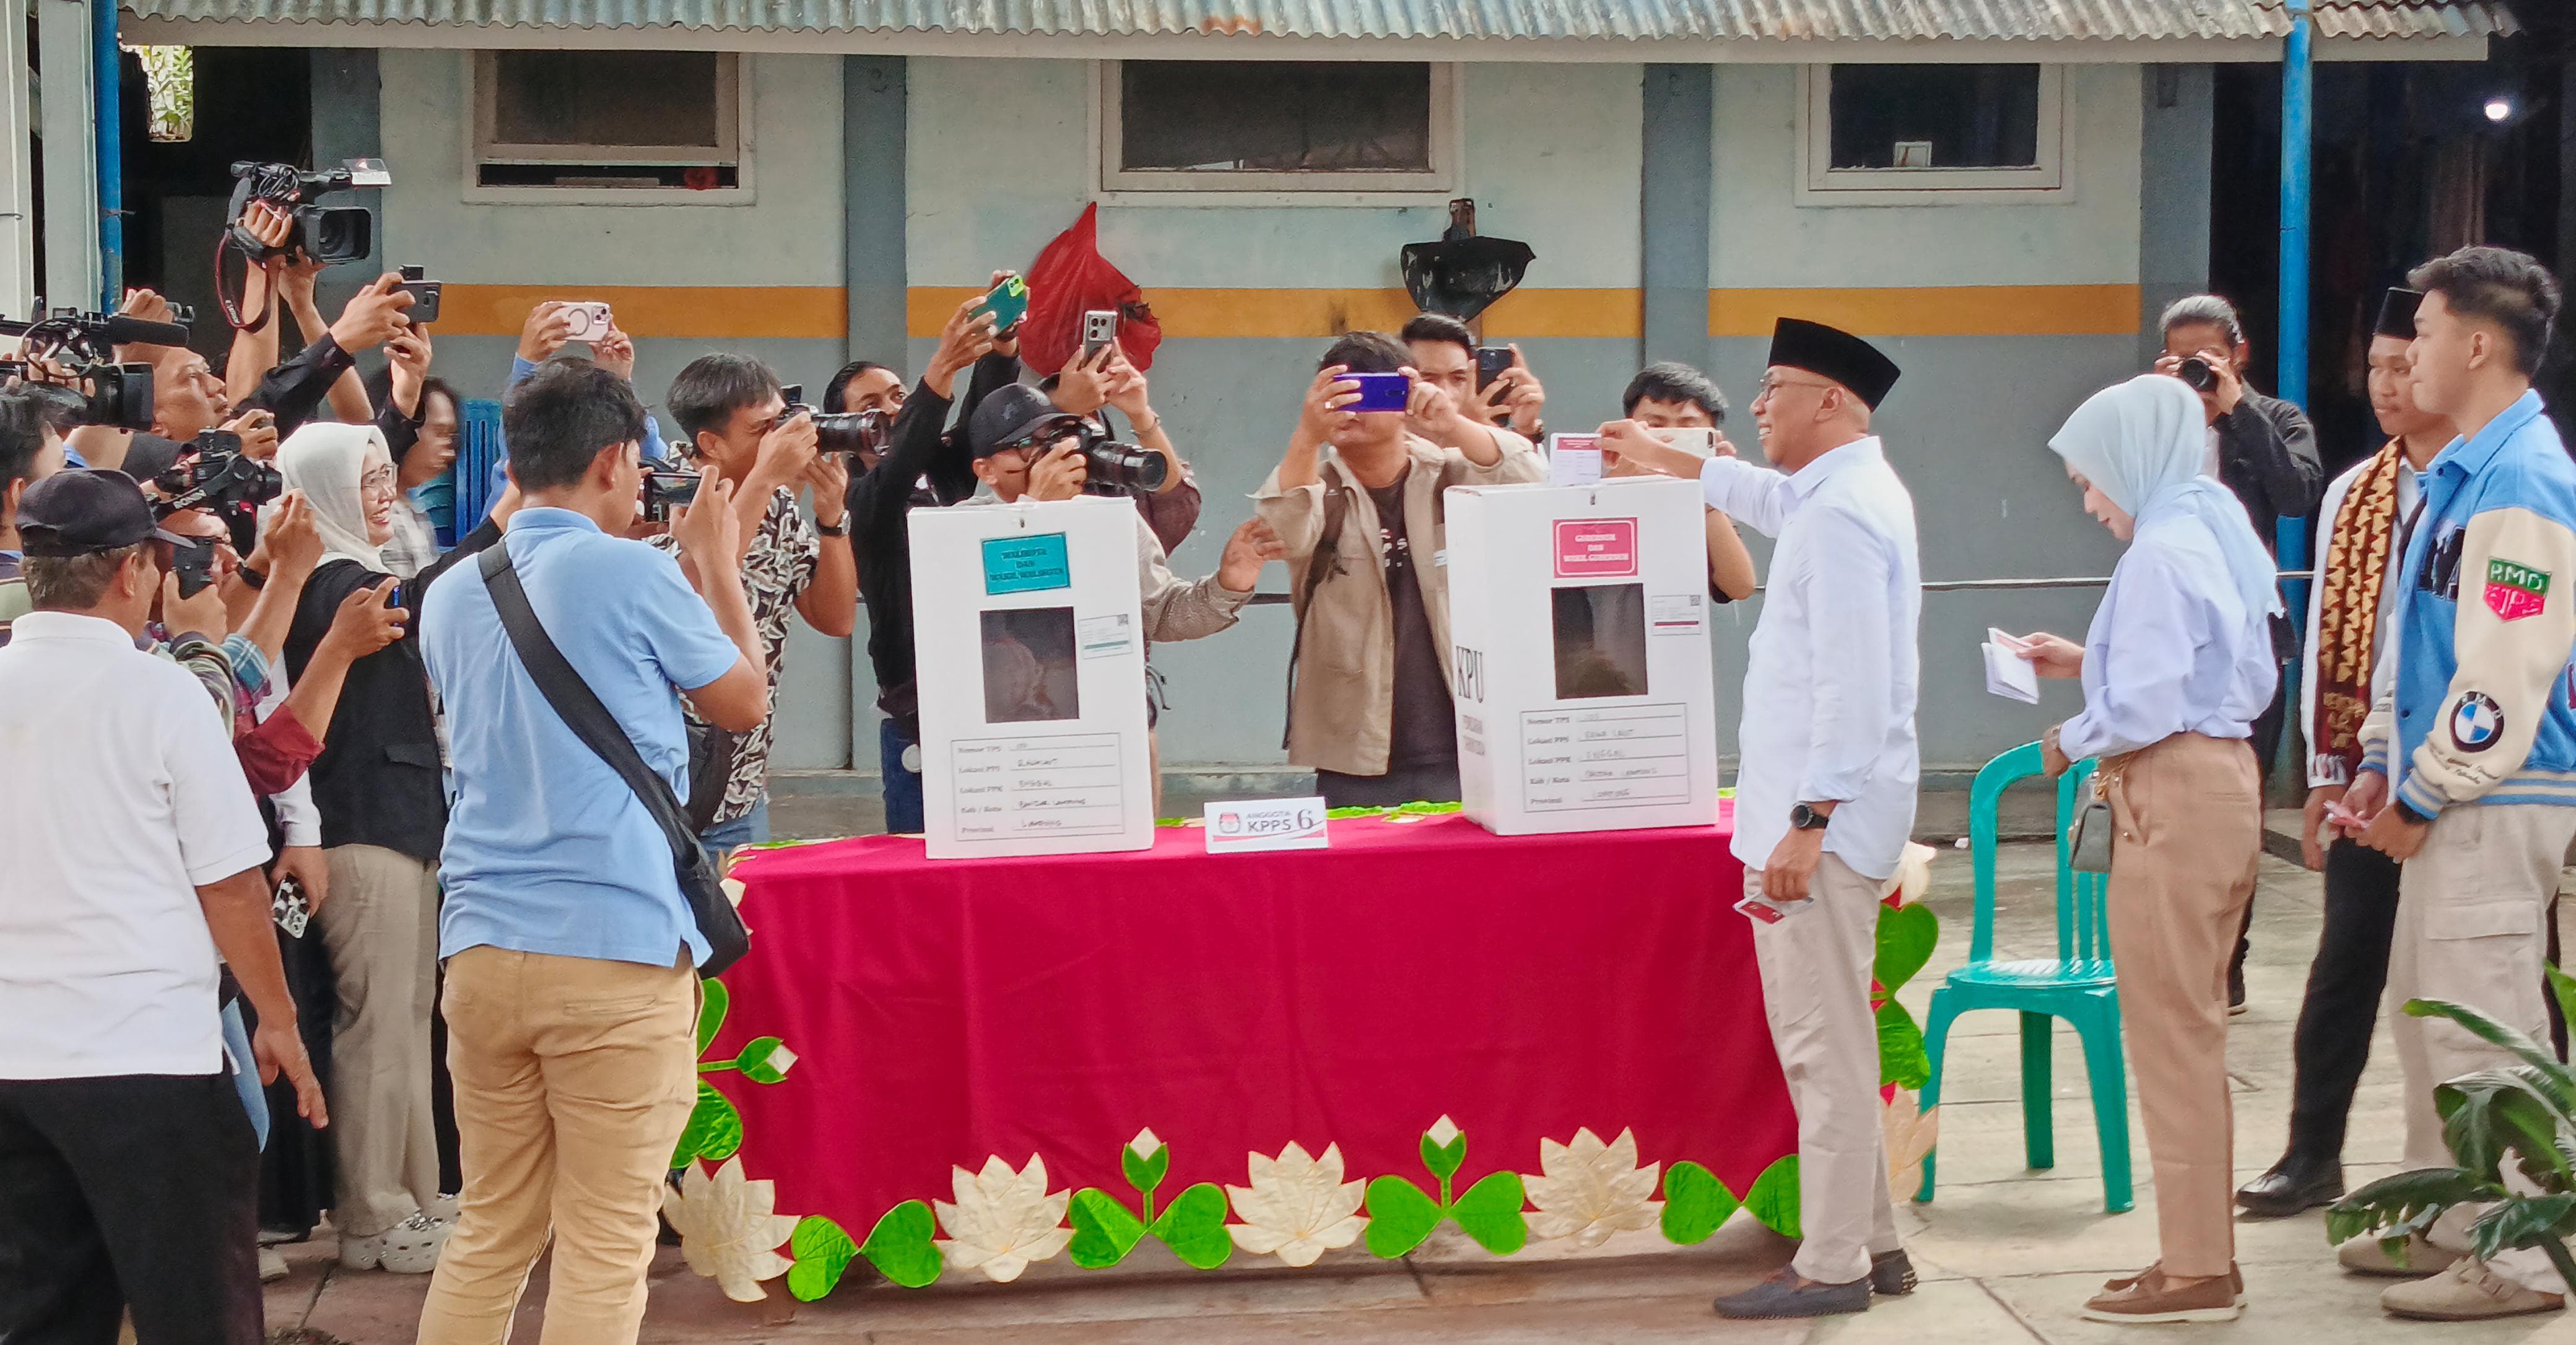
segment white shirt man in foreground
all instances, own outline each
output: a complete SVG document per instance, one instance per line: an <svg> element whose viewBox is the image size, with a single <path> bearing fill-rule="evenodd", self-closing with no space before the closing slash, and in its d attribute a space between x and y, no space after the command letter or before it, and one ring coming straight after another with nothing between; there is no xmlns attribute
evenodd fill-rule
<svg viewBox="0 0 2576 1345"><path fill-rule="evenodd" d="M308 1119L326 1125L324 1100L307 1061L270 926L267 835L221 720L191 672L136 647L157 596L180 601L154 553L166 541L135 482L117 472L68 471L29 488L18 511L32 605L0 659L0 910L0 1186L0 1340L113 1341L128 1310L142 1341L256 1345L265 1338L256 1260L258 1154L250 1119L228 1073L220 1026L218 954L227 961L261 1022L252 1046L264 1081L286 1072Z"/></svg>
<svg viewBox="0 0 2576 1345"><path fill-rule="evenodd" d="M1880 1128L1879 1053L1869 1000L1878 906L1912 828L1920 766L1916 725L1920 583L1913 503L1870 430L1871 415L1899 376L1895 364L1863 341L1825 325L1780 319L1754 413L1771 470L1728 456L1706 462L1663 445L1611 449L1652 469L1700 477L1708 506L1777 539L1766 600L1749 647L1732 852L1746 865L1746 892L1779 914L1753 928L1771 1031L1799 1119L1802 1245L1791 1264L1754 1289L1718 1300L1721 1315L1746 1318L1807 1317L1866 1311L1872 1295L1909 1293L1916 1278L1894 1228Z"/></svg>

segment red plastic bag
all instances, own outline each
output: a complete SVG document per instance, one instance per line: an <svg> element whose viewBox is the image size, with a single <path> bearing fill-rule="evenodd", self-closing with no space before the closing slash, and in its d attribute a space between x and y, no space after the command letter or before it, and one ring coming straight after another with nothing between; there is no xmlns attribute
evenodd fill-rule
<svg viewBox="0 0 2576 1345"><path fill-rule="evenodd" d="M1087 207L1077 221L1044 248L1027 273L1031 304L1022 325L1021 356L1024 365L1042 374L1055 374L1079 352L1082 315L1087 310L1117 310L1121 315L1119 343L1129 361L1141 370L1150 370L1162 334L1138 286L1097 252L1096 203Z"/></svg>

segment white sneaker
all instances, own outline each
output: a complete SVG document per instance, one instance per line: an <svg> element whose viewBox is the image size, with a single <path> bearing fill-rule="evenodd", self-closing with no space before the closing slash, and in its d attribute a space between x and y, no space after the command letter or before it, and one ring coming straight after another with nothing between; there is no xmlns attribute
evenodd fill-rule
<svg viewBox="0 0 2576 1345"><path fill-rule="evenodd" d="M417 1213L382 1234L366 1237L342 1236L340 1247L340 1265L353 1270L379 1269L396 1274L427 1274L434 1271L446 1239L454 1225Z"/></svg>
<svg viewBox="0 0 2576 1345"><path fill-rule="evenodd" d="M430 1218L450 1224L456 1223L459 1218L459 1195L455 1193L443 1193L434 1199L423 1211Z"/></svg>
<svg viewBox="0 0 2576 1345"><path fill-rule="evenodd" d="M262 1246L258 1250L258 1266L259 1278L262 1283L272 1283L286 1278L290 1272L288 1264L282 1255L271 1247Z"/></svg>

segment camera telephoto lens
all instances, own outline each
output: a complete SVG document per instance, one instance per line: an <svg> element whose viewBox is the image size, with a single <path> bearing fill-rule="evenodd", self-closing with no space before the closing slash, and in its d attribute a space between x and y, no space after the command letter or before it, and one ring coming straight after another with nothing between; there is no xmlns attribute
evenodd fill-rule
<svg viewBox="0 0 2576 1345"><path fill-rule="evenodd" d="M1086 438L1081 449L1087 461L1087 486L1100 493L1150 494L1160 489L1168 478L1168 462L1163 456L1132 445Z"/></svg>
<svg viewBox="0 0 2576 1345"><path fill-rule="evenodd" d="M2204 358L2192 357L2182 361L2177 371L2178 375L2186 384L2201 392L2213 391L2218 382L2215 370Z"/></svg>

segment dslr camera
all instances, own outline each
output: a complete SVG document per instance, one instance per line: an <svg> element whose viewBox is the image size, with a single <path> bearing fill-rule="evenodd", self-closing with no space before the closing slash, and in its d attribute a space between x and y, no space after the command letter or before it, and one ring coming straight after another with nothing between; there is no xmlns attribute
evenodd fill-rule
<svg viewBox="0 0 2576 1345"><path fill-rule="evenodd" d="M1170 464L1161 454L1116 441L1104 427L1086 418L1077 426L1078 446L1086 461L1086 493L1101 495L1148 495L1160 490L1168 478Z"/></svg>
<svg viewBox="0 0 2576 1345"><path fill-rule="evenodd" d="M837 413L823 412L802 402L802 385L790 385L782 390L785 404L781 419L803 414L810 415L817 431L819 451L825 454L853 454L861 452L883 455L890 441L890 417L882 409Z"/></svg>
<svg viewBox="0 0 2576 1345"><path fill-rule="evenodd" d="M353 158L337 169L310 172L282 163L234 162L230 170L236 182L228 209L231 243L254 261L301 252L326 265L363 259L372 251L373 212L362 206L320 206L309 203L317 195L360 187L390 185L382 161ZM292 230L283 247L269 249L239 223L249 204L256 199L288 210L293 218Z"/></svg>
<svg viewBox="0 0 2576 1345"><path fill-rule="evenodd" d="M278 497L283 492L282 475L271 465L243 456L241 436L225 430L206 430L186 446L180 459L153 482L168 497L154 505L157 517L192 509L205 510L230 525L237 519L254 518L259 507Z"/></svg>
<svg viewBox="0 0 2576 1345"><path fill-rule="evenodd" d="M2176 376L2196 391L2206 393L2214 391L2218 384L2218 375L2213 365L2206 359L2200 356L2191 356L2182 360L2176 370Z"/></svg>

